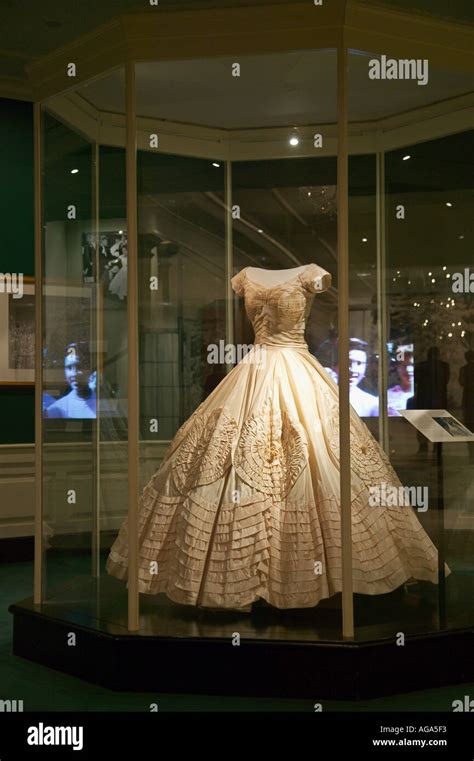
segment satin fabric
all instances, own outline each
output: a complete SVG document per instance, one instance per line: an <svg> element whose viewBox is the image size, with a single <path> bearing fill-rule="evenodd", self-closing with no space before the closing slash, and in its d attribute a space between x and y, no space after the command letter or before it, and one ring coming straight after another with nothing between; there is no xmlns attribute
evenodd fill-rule
<svg viewBox="0 0 474 761"><path fill-rule="evenodd" d="M232 370L178 431L158 471L144 488L139 507L139 591L148 594L166 593L170 599L183 604L248 610L251 603L260 598L281 609L310 607L342 590L338 388L309 350L304 339L305 324L316 293L330 286L330 275L316 265L308 265L303 272L279 285L267 287L251 279L245 269L231 279L235 293L245 297L245 307L256 333L254 349ZM437 551L411 507L371 506L371 492L379 487L402 486L383 451L351 408L351 460L353 592L373 595L389 592L413 578L437 583ZM107 565L108 572L124 580L128 575L128 529L125 521L111 550Z"/></svg>

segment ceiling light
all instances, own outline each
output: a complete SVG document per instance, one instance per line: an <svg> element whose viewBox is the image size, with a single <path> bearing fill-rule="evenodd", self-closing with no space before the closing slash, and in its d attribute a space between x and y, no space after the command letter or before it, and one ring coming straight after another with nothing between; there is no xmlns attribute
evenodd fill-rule
<svg viewBox="0 0 474 761"><path fill-rule="evenodd" d="M71 170L71 174L75 174L79 172L79 169L75 168L76 169Z"/></svg>
<svg viewBox="0 0 474 761"><path fill-rule="evenodd" d="M220 167L220 164L217 162L212 162L212 166L218 168Z"/></svg>
<svg viewBox="0 0 474 761"><path fill-rule="evenodd" d="M258 233L262 234L263 233L263 229L258 229Z"/></svg>
<svg viewBox="0 0 474 761"><path fill-rule="evenodd" d="M452 207L454 205L450 202L446 202L446 206L448 207Z"/></svg>
<svg viewBox="0 0 474 761"><path fill-rule="evenodd" d="M295 128L290 135L289 139L289 143L291 146L295 146L299 145L300 139L298 130Z"/></svg>
<svg viewBox="0 0 474 761"><path fill-rule="evenodd" d="M362 242L366 243L367 241L368 243L368 240L365 236L363 239L362 237Z"/></svg>
<svg viewBox="0 0 474 761"><path fill-rule="evenodd" d="M460 240L464 239L464 235L460 235L459 238Z"/></svg>
<svg viewBox="0 0 474 761"><path fill-rule="evenodd" d="M406 161L410 159L411 157L411 155L406 155L403 157L403 161Z"/></svg>

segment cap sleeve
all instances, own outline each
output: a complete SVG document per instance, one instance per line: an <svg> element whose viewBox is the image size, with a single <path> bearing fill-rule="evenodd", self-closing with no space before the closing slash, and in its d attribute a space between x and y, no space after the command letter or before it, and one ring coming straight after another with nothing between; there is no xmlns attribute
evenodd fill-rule
<svg viewBox="0 0 474 761"><path fill-rule="evenodd" d="M305 271L302 280L304 287L312 293L323 292L331 287L332 275L317 264L310 264Z"/></svg>
<svg viewBox="0 0 474 761"><path fill-rule="evenodd" d="M231 286L235 293L239 296L244 296L244 289L246 268L245 268L231 278Z"/></svg>

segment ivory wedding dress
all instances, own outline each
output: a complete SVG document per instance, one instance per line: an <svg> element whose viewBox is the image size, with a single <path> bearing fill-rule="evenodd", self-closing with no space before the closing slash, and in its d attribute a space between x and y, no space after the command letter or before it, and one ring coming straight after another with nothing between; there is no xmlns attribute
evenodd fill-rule
<svg viewBox="0 0 474 761"><path fill-rule="evenodd" d="M184 604L223 608L243 608L259 598L280 609L310 607L342 590L339 484L339 418L337 385L309 351L304 339L305 324L316 293L330 286L330 275L313 263L282 283L266 286L251 278L247 267L231 279L236 294L245 297L245 308L255 330L254 348L220 383L177 432L160 467L144 489L139 506L139 592L151 594L164 593L173 600ZM390 592L412 578L437 583L437 551L411 507L373 507L368 503L371 486L402 486L385 454L351 407L353 591L372 595ZM107 572L121 579L128 578L128 534L125 520L107 561Z"/></svg>

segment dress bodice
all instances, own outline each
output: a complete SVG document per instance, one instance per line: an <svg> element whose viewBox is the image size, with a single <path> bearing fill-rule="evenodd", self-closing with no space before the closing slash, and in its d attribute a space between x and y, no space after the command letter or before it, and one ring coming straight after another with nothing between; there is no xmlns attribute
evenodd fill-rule
<svg viewBox="0 0 474 761"><path fill-rule="evenodd" d="M316 264L309 264L295 276L281 283L269 287L256 282L248 273L248 268L243 269L232 278L231 283L234 291L245 298L245 309L255 331L255 344L261 344L288 347L307 347L304 337L306 322L311 309L315 294L328 289L331 283L331 275Z"/></svg>

